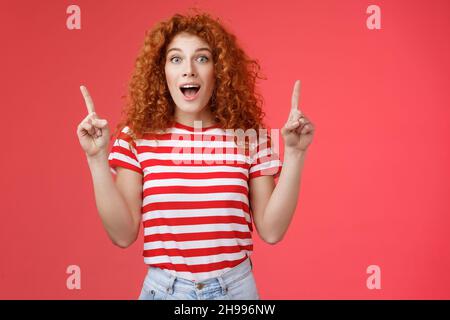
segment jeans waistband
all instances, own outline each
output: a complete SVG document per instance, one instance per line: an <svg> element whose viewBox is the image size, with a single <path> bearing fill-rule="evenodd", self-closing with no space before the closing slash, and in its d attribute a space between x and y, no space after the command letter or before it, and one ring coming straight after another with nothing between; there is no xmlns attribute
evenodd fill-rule
<svg viewBox="0 0 450 320"><path fill-rule="evenodd" d="M204 286L213 285L218 282L219 283L223 293L225 294L227 290L227 286L246 277L252 270L253 266L249 255L247 258L239 264L216 277L197 282L176 276L166 270L156 267L150 265L148 269L148 273L145 281L151 281L148 279L152 279L156 283L164 290L171 294L173 293L175 280L178 286L185 290L193 290L200 289Z"/></svg>

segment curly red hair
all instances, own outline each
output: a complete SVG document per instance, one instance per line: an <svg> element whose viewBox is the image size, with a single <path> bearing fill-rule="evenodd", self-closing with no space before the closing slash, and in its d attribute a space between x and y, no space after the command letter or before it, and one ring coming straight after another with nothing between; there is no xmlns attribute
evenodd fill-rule
<svg viewBox="0 0 450 320"><path fill-rule="evenodd" d="M208 13L196 13L192 15L176 14L169 19L158 23L150 30L146 32L144 43L135 62L135 68L130 82L126 106L122 112L124 116L123 120L119 122L113 137L126 125L131 129L130 135L134 139L142 138L146 133L154 133L174 125L174 111L175 105L168 88L165 76L165 54L167 46L176 35L181 32L186 32L197 36L204 40L212 49L216 84L210 102L211 110L219 127L225 129L253 129L257 130L264 128L263 96L256 91L256 84L257 78L262 79L260 72L261 68L257 61L249 58L238 44L236 37L223 26L218 19L214 19Z"/></svg>

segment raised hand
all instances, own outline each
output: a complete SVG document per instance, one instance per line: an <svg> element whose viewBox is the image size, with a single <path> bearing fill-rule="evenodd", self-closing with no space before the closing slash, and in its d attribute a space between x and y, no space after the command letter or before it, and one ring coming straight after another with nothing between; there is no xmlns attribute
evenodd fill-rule
<svg viewBox="0 0 450 320"><path fill-rule="evenodd" d="M77 133L81 147L86 153L87 157L93 157L99 155L107 156L110 135L107 120L99 118L96 113L92 99L86 87L80 85L80 89L84 98L86 106L89 114L81 121L77 128Z"/></svg>
<svg viewBox="0 0 450 320"><path fill-rule="evenodd" d="M285 148L285 152L288 151L301 152L306 151L308 147L312 142L315 129L315 127L304 115L298 108L298 104L300 92L300 80L297 80L294 85L292 97L292 102L288 120L287 121L281 131L282 136L284 141Z"/></svg>

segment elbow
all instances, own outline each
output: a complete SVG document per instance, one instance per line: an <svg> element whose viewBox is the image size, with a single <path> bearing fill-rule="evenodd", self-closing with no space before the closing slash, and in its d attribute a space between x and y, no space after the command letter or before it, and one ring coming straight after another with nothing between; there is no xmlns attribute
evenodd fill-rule
<svg viewBox="0 0 450 320"><path fill-rule="evenodd" d="M274 236L270 237L266 237L262 239L268 244L273 245L274 245L278 243L282 240L283 237L281 236Z"/></svg>
<svg viewBox="0 0 450 320"><path fill-rule="evenodd" d="M270 240L265 240L266 243L271 245L275 245L276 244L280 241L282 240L280 239L268 239Z"/></svg>
<svg viewBox="0 0 450 320"><path fill-rule="evenodd" d="M132 242L122 241L114 241L113 239L113 244L118 247L124 249L129 248L127 247L131 246Z"/></svg>
<svg viewBox="0 0 450 320"><path fill-rule="evenodd" d="M139 224L137 224L137 225L134 230L133 230L124 237L119 238L117 237L110 237L113 244L118 247L124 249L125 249L129 247L137 240L139 231Z"/></svg>
<svg viewBox="0 0 450 320"><path fill-rule="evenodd" d="M134 241L126 241L114 240L112 241L114 245L120 248L125 249L132 245Z"/></svg>
<svg viewBox="0 0 450 320"><path fill-rule="evenodd" d="M133 237L129 239L111 239L114 245L120 248L125 249L129 247L136 241L136 237Z"/></svg>
<svg viewBox="0 0 450 320"><path fill-rule="evenodd" d="M282 234L274 232L272 231L274 230L267 230L262 228L258 228L260 229L257 229L260 237L265 243L272 245L274 245L278 243L283 239L284 235L284 233Z"/></svg>

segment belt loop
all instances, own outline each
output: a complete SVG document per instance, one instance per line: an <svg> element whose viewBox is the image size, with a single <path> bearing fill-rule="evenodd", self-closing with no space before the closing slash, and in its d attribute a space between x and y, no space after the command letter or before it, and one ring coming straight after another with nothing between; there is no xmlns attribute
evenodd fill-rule
<svg viewBox="0 0 450 320"><path fill-rule="evenodd" d="M253 268L253 264L249 254L246 252L246 255L249 260L251 268L252 270Z"/></svg>
<svg viewBox="0 0 450 320"><path fill-rule="evenodd" d="M167 289L168 294L171 294L172 295L174 291L174 283L176 279L176 276L172 274L170 274L170 277L168 282Z"/></svg>
<svg viewBox="0 0 450 320"><path fill-rule="evenodd" d="M218 276L217 278L221 286L222 290L222 294L224 295L226 294L228 289L226 284L223 278L221 277L223 276Z"/></svg>

